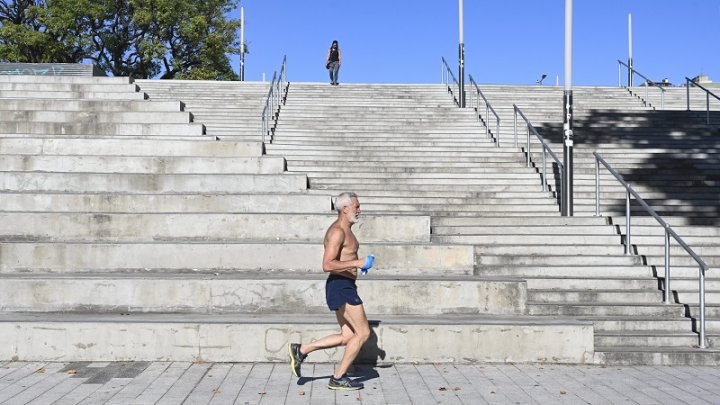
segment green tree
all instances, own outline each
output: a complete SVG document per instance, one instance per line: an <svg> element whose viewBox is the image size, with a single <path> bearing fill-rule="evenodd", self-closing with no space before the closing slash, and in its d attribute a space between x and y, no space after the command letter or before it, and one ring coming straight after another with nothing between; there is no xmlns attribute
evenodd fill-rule
<svg viewBox="0 0 720 405"><path fill-rule="evenodd" d="M207 79L231 80L236 78L227 55L240 53L236 34L240 22L225 16L237 7L239 0L21 0L17 1L3 1L0 5L0 60L22 62L78 62L91 59L101 69L110 75L149 78L160 76L164 78Z"/></svg>

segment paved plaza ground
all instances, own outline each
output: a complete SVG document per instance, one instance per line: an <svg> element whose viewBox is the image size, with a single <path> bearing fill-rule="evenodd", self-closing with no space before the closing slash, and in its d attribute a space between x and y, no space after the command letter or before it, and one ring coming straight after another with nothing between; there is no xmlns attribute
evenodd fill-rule
<svg viewBox="0 0 720 405"><path fill-rule="evenodd" d="M333 370L333 364L304 364L302 379L293 378L287 363L205 363L165 362L68 363L7 362L0 365L0 403L17 404L335 404L597 404L720 404L720 369L712 367L677 366L673 367L654 366L614 367L579 365L495 364L458 365L444 364L395 364L356 367L352 374L366 385L363 390L352 392L337 392L326 389L327 381Z"/></svg>

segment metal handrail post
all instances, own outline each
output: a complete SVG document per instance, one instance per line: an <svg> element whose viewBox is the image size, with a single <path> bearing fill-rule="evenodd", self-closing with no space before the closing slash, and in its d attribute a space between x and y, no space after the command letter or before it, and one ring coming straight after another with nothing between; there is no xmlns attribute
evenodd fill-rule
<svg viewBox="0 0 720 405"><path fill-rule="evenodd" d="M527 128L527 166L528 168L531 167L531 157L530 155L531 151L530 132L530 126L528 123Z"/></svg>
<svg viewBox="0 0 720 405"><path fill-rule="evenodd" d="M689 79L687 77L686 79L686 101L687 99L686 106L686 111L690 111L690 89L691 83Z"/></svg>
<svg viewBox="0 0 720 405"><path fill-rule="evenodd" d="M600 186L599 165L599 161L596 157L595 162L595 191L596 189L595 196L595 216L600 216Z"/></svg>
<svg viewBox="0 0 720 405"><path fill-rule="evenodd" d="M542 159L543 169L542 174L543 172L542 180L543 192L547 191L547 177L546 156L546 147L547 146L543 145L543 150Z"/></svg>
<svg viewBox="0 0 720 405"><path fill-rule="evenodd" d="M486 103L485 113L486 111L486 118L487 122L485 122L486 133L486 137L489 138L490 138L489 124L489 107Z"/></svg>
<svg viewBox="0 0 720 405"><path fill-rule="evenodd" d="M626 235L625 254L630 254L631 252L630 246L631 242L631 221L630 198L630 192L626 190Z"/></svg>
<svg viewBox="0 0 720 405"><path fill-rule="evenodd" d="M618 65L618 87L622 87L621 82L621 74L622 66L619 62Z"/></svg>
<svg viewBox="0 0 720 405"><path fill-rule="evenodd" d="M496 147L500 147L500 119L498 118L496 122L496 136L497 138Z"/></svg>
<svg viewBox="0 0 720 405"><path fill-rule="evenodd" d="M700 325L699 348L705 348L705 284L705 271L700 265L699 276L699 307Z"/></svg>
<svg viewBox="0 0 720 405"><path fill-rule="evenodd" d="M706 118L707 116L706 122L709 126L710 122L710 117L709 100L710 100L709 93L706 93Z"/></svg>
<svg viewBox="0 0 720 405"><path fill-rule="evenodd" d="M514 136L514 147L517 148L518 148L518 144L517 125L517 108L514 107L514 132L513 130Z"/></svg>
<svg viewBox="0 0 720 405"><path fill-rule="evenodd" d="M664 304L670 304L670 236L667 226L665 229L665 273Z"/></svg>

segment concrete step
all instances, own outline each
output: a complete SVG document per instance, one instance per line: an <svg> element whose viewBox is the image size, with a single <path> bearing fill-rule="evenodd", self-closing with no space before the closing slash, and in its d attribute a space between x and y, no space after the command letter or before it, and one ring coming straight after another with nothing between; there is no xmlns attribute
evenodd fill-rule
<svg viewBox="0 0 720 405"><path fill-rule="evenodd" d="M625 346L620 346L610 347L596 346L596 354L600 358L608 365L618 366L643 365L669 365L680 366L684 365L703 366L715 366L720 364L720 350L714 349L700 349L690 346L683 347L675 346L652 347L623 345Z"/></svg>
<svg viewBox="0 0 720 405"><path fill-rule="evenodd" d="M241 193L256 192L266 193L275 192L300 192L307 188L307 180L304 175L294 174L139 174L113 173L76 173L10 172L0 172L0 190L15 192L83 192L87 193L102 192L129 193Z"/></svg>
<svg viewBox="0 0 720 405"><path fill-rule="evenodd" d="M113 192L99 193L58 193L4 192L0 193L0 209L4 212L31 212L116 213L227 213L311 213L326 214L332 211L331 195L313 195L294 193L275 194L269 193L206 194L193 192L187 193L157 194L121 194Z"/></svg>
<svg viewBox="0 0 720 405"><path fill-rule="evenodd" d="M264 242L291 241L322 242L328 226L338 217L332 214L231 213L211 214L195 212L182 214L156 213L133 214L129 213L50 213L0 212L0 220L4 225L0 231L0 240L8 242L23 241L144 242L226 242L230 243L244 241ZM430 218L426 216L378 216L364 215L354 230L357 237L364 242L429 242Z"/></svg>
<svg viewBox="0 0 720 405"><path fill-rule="evenodd" d="M59 274L3 275L1 307L4 312L86 312L90 310L97 313L209 313L284 314L291 308L302 308L306 314L324 314L328 311L324 300L326 275L321 272L315 274L283 274L247 273L217 276L209 275L165 274L157 275ZM376 314L409 315L493 314L520 315L525 312L525 286L520 280L473 277L392 277L370 276L358 281L360 294L365 303L366 312ZM426 299L419 302L414 299L418 293L427 294Z"/></svg>
<svg viewBox="0 0 720 405"><path fill-rule="evenodd" d="M595 332L595 345L599 347L627 346L646 347L692 347L698 345L698 336L695 332L665 331L661 330L657 331L648 330L650 331L631 331Z"/></svg>
<svg viewBox="0 0 720 405"><path fill-rule="evenodd" d="M546 290L534 289L528 291L528 302L558 303L565 302L603 302L607 303L612 302L662 302L662 292L658 290L648 289L638 289L634 290L625 288L613 290L609 289L597 289L593 290L581 289L572 290L567 288L562 290Z"/></svg>
<svg viewBox="0 0 720 405"><path fill-rule="evenodd" d="M8 342L0 352L0 358L15 359L19 361L45 361L49 358L59 361L219 361L249 362L287 361L287 342L312 340L338 332L337 321L330 315L240 315L104 314L100 315L11 313L0 316L0 331ZM367 361L412 362L421 361L443 363L466 362L543 362L549 359L557 363L589 363L593 361L593 340L591 324L569 319L485 315L398 316L369 314L372 327L371 343L365 345L359 359ZM318 361L339 362L340 351L326 351L327 357ZM433 342L446 342L439 349ZM413 336L413 344L408 344L408 336Z"/></svg>
<svg viewBox="0 0 720 405"><path fill-rule="evenodd" d="M30 155L0 155L0 167L7 171L42 172L89 173L183 174L280 174L285 172L285 160L280 157L200 157L196 156L187 157L125 156L102 156L52 155L48 156Z"/></svg>
<svg viewBox="0 0 720 405"><path fill-rule="evenodd" d="M506 234L496 234L496 233L481 235L482 234L460 235L439 235L433 234L433 241L440 243L459 243L481 245L497 245L516 244L526 245L531 244L542 247L547 246L562 246L565 250L568 245L575 245L578 250L582 249L582 245L617 245L620 240L619 236L607 235L570 234L548 235L513 234L511 230Z"/></svg>
<svg viewBox="0 0 720 405"><path fill-rule="evenodd" d="M158 124L162 123L167 124L183 124L193 122L191 113L180 111L171 112L163 111L141 112L133 112L115 111L111 112L67 111L21 111L5 112L3 115L3 122L24 122L32 124L35 123L39 125L43 123L85 123L124 124L128 123L137 124Z"/></svg>
<svg viewBox="0 0 720 405"><path fill-rule="evenodd" d="M257 157L262 156L262 145L259 141L253 142L236 142L214 141L207 138L198 137L193 140L122 139L114 138L97 139L91 138L74 138L65 136L46 138L6 138L0 137L0 153L5 154L38 155L105 155L128 156L186 156L243 157Z"/></svg>
<svg viewBox="0 0 720 405"><path fill-rule="evenodd" d="M621 302L603 303L593 302L551 303L533 302L527 304L529 315L547 315L568 316L586 319L589 317L627 317L640 316L651 317L658 319L685 316L686 312L685 308L680 304L664 304L660 302L636 303L638 302Z"/></svg>
<svg viewBox="0 0 720 405"><path fill-rule="evenodd" d="M40 90L36 91L14 90L0 90L0 98L38 99L51 99L55 100L74 99L116 100L143 100L147 98L146 93L128 91L124 92L109 92L101 91L97 92L87 91L46 91Z"/></svg>
<svg viewBox="0 0 720 405"><path fill-rule="evenodd" d="M594 245L590 244L579 245L574 249L569 249L567 244L552 245L554 244L536 245L531 243L525 244L518 244L517 242L508 244L477 244L475 247L476 254L480 256L502 255L513 256L520 256L533 255L541 257L546 256L547 258L558 257L564 257L569 259L569 256L575 256L581 258L584 256L611 256L624 255L624 247L620 245L604 244L598 244ZM613 264L610 257L607 257L608 261L602 260L597 264Z"/></svg>
<svg viewBox="0 0 720 405"><path fill-rule="evenodd" d="M61 273L74 272L144 272L154 269L165 269L171 272L221 272L247 270L289 270L303 272L316 272L320 270L323 247L321 243L311 243L276 241L277 242L217 243L187 242L125 243L84 243L22 242L0 243L0 253L4 259L0 264L0 272L12 273L34 271ZM473 270L473 249L467 246L414 243L365 243L360 247L359 256L374 254L376 258L374 271L381 274L395 275L427 274L458 275L471 274Z"/></svg>
<svg viewBox="0 0 720 405"><path fill-rule="evenodd" d="M38 92L57 92L84 93L91 92L104 93L127 92L136 92L140 89L136 84L90 83L29 83L7 82L0 82L0 91L15 91Z"/></svg>
<svg viewBox="0 0 720 405"><path fill-rule="evenodd" d="M90 135L94 134L117 135L129 134L134 135L194 135L199 136L205 134L205 127L200 123L174 124L114 123L88 122L31 122L23 121L21 122L4 122L0 123L0 133L7 134L14 134L18 133L33 134L72 135Z"/></svg>
<svg viewBox="0 0 720 405"><path fill-rule="evenodd" d="M608 335L618 332L664 332L662 333L673 332L687 333L693 331L693 323L692 319L684 317L667 317L659 319L654 316L639 316L635 315L630 317L619 316L615 317L600 316L590 317L583 317L582 320L592 321L597 336Z"/></svg>
<svg viewBox="0 0 720 405"><path fill-rule="evenodd" d="M479 246L475 246L476 254L476 265L478 268L478 272L482 273L484 267L489 266L494 272L498 267L505 268L512 266L524 266L522 271L526 271L525 266L532 268L542 266L597 266L601 265L606 266L632 266L645 264L639 256L624 255L620 252L604 255L596 253L590 249L585 249L576 253L587 253L582 255L570 254L561 254L557 252L545 254L541 254L529 252L520 252L504 254L488 254L478 250Z"/></svg>
<svg viewBox="0 0 720 405"><path fill-rule="evenodd" d="M145 100L139 101L130 101L114 100L110 102L101 100L62 100L62 102L50 99L0 99L0 110L5 111L36 111L40 112L53 111L96 112L149 112L153 111L160 112L174 112L183 111L184 105L178 101L151 101Z"/></svg>
<svg viewBox="0 0 720 405"><path fill-rule="evenodd" d="M65 84L69 83L76 84L130 84L135 81L129 77L79 76L57 76L23 75L0 75L0 83L23 83L46 84L51 84L56 83Z"/></svg>

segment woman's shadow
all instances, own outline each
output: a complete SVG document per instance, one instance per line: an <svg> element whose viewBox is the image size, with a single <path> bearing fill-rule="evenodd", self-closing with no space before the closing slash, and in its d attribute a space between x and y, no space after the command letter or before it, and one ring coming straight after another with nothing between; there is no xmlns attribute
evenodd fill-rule
<svg viewBox="0 0 720 405"><path fill-rule="evenodd" d="M374 369L391 367L392 365L379 363L386 358L386 352L378 347L378 338L374 329L380 325L380 320L369 320L370 328L370 336L366 343L362 347L358 356L348 372L348 376L354 378L354 381L363 382L379 377L378 372ZM297 382L297 385L305 385L306 383L321 379L329 379L332 375L324 376L300 377Z"/></svg>

